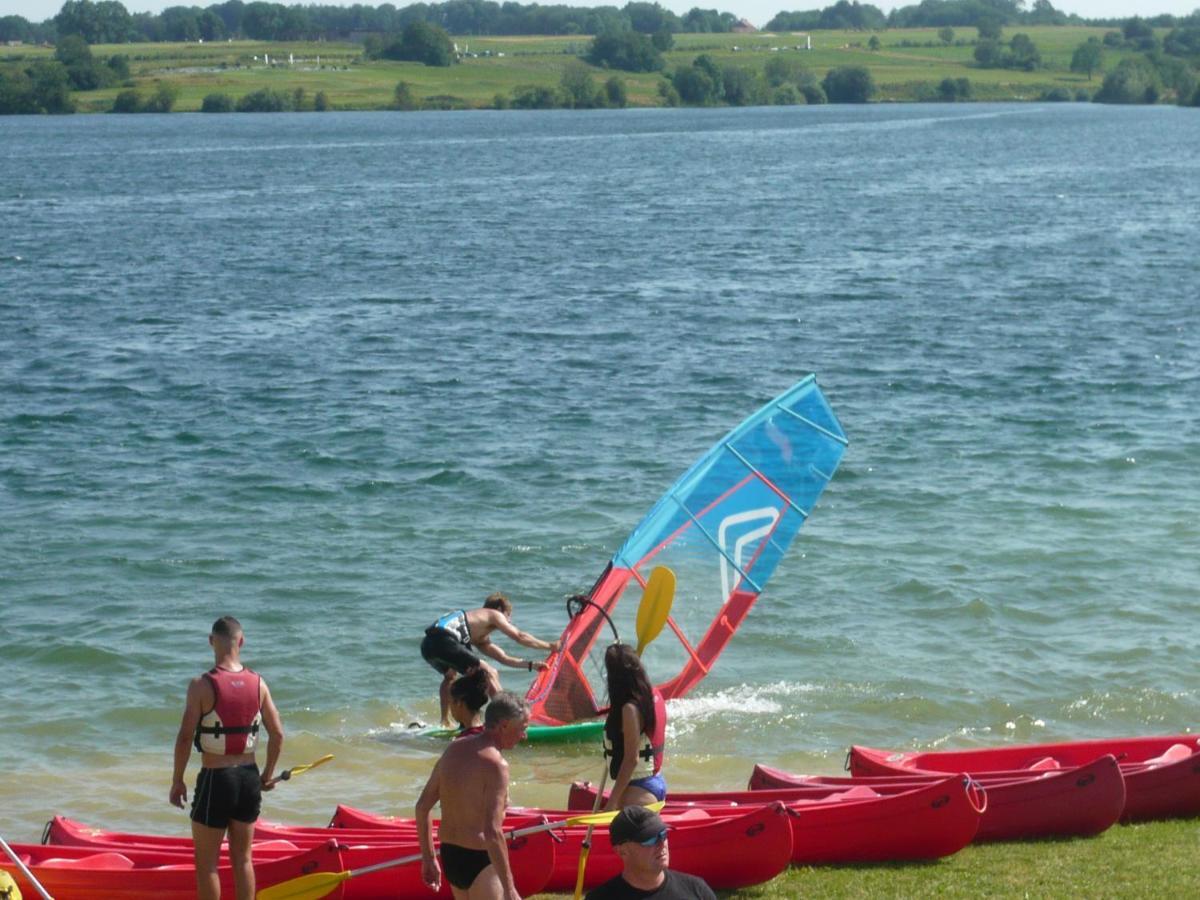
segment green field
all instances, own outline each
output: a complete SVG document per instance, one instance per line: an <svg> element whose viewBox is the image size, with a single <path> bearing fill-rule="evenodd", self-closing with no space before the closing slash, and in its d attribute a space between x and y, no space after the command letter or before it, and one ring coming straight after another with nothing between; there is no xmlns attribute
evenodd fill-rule
<svg viewBox="0 0 1200 900"><path fill-rule="evenodd" d="M722 895L739 900L794 900L798 898L916 898L937 897L970 899L986 897L1021 898L1176 898L1200 896L1200 870L1195 863L1200 844L1200 826L1195 819L1113 827L1096 838L973 845L946 859L929 863L812 867L794 867L768 884Z"/></svg>
<svg viewBox="0 0 1200 900"><path fill-rule="evenodd" d="M301 87L309 99L323 91L332 109L384 109L390 107L397 82L406 81L418 102L440 97L443 104L489 108L497 95L509 96L516 87L533 85L557 88L565 66L587 50L589 37L456 37L458 45L470 52L460 63L447 68L364 59L359 45L351 43L282 43L242 41L199 44L95 45L93 55L102 60L119 53L130 57L131 84L74 94L80 111L107 111L120 91L132 86L149 95L163 80L179 87L176 111L198 111L205 95L219 91L235 98L265 88L292 92ZM954 45L943 45L934 29L890 30L876 33L881 45L877 52L866 49L871 33L831 31L812 32L812 50L801 50L806 38L793 33L687 34L676 36L674 49L665 54L668 69L689 64L700 53L708 53L723 65L735 65L758 71L776 54L787 54L820 77L835 66L860 65L871 69L879 101L912 101L946 78L969 78L974 100L1031 100L1056 87L1095 90L1104 74L1088 78L1068 71L1072 52L1088 37L1102 37L1107 28L1046 26L1004 30L1005 41L1018 31L1028 34L1041 52L1045 67L1032 72L976 68L973 63L975 29L957 29ZM592 68L597 85L614 73L626 82L631 106L660 106L660 73L628 73ZM0 63L52 56L53 48L9 47L0 49ZM1128 53L1105 48L1104 67L1111 70Z"/></svg>

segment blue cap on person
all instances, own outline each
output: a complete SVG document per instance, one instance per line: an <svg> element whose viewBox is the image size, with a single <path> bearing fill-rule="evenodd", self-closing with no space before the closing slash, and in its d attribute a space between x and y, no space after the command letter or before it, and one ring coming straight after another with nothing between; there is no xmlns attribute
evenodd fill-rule
<svg viewBox="0 0 1200 900"><path fill-rule="evenodd" d="M620 844L633 841L640 843L647 843L665 834L668 827L657 813L643 806L634 805L623 808L614 818L610 824L610 844L615 847Z"/></svg>

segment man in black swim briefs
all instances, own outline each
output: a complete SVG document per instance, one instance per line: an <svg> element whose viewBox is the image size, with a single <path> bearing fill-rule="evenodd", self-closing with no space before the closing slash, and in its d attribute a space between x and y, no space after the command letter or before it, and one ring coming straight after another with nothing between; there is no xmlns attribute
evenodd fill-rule
<svg viewBox="0 0 1200 900"><path fill-rule="evenodd" d="M455 678L478 666L488 671L492 694L501 689L496 669L482 660L479 654L484 654L504 665L529 671L546 669L545 661L523 659L509 655L491 641L491 633L499 631L525 647L552 652L559 650L558 642L545 642L511 625L512 604L503 594L494 593L485 600L483 607L470 610L455 610L442 616L426 629L420 648L422 656L443 678L439 691L441 726L451 728L449 713L449 688Z"/></svg>
<svg viewBox="0 0 1200 900"><path fill-rule="evenodd" d="M483 732L454 740L439 759L416 804L416 820L422 856L422 878L431 889L439 891L443 871L456 899L489 900L520 900L513 879L503 827L508 794L508 765L502 754L524 739L529 712L525 701L511 692L499 691L486 707ZM441 866L433 853L432 810L440 802L441 810L439 834Z"/></svg>

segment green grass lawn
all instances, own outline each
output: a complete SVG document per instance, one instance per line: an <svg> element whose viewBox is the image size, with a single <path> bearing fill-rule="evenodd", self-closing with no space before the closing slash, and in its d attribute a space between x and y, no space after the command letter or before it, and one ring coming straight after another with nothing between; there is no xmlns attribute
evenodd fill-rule
<svg viewBox="0 0 1200 900"><path fill-rule="evenodd" d="M457 44L471 53L455 66L440 68L411 63L364 60L359 45L346 42L305 42L283 43L242 41L183 44L96 45L92 54L102 60L118 53L129 57L132 86L149 95L163 80L179 87L176 111L197 111L207 93L222 92L236 99L265 87L290 93L301 87L310 100L320 90L334 109L384 109L390 107L397 82L406 81L418 101L433 97L457 98L458 106L489 107L497 95L509 96L515 88L532 85L556 88L566 65L588 49L588 36L456 37ZM1005 29L1006 40L1019 31L1029 35L1041 52L1045 66L1033 72L975 68L973 57L975 29L957 29L954 44L941 43L935 29L888 30L876 33L881 45L877 51L866 49L871 33L844 31L812 32L812 50L802 50L806 37L797 33L711 34L677 34L674 48L665 55L668 70L690 63L699 53L708 53L721 63L762 71L768 60L781 53L796 60L820 78L836 66L861 65L870 68L877 87L877 101L915 100L946 78L968 78L974 100L1030 100L1055 87L1095 90L1103 79L1101 72L1089 80L1068 70L1073 50L1088 37L1101 37L1107 29L1070 26ZM661 73L631 73L592 69L597 85L614 74L626 82L630 105L659 106ZM124 86L74 94L80 111L107 111ZM0 49L0 64L53 55L51 48L15 47ZM1113 68L1127 53L1105 49L1104 67Z"/></svg>
<svg viewBox="0 0 1200 900"><path fill-rule="evenodd" d="M798 898L940 897L955 898L1007 897L1016 898L1179 898L1200 896L1200 866L1196 865L1200 842L1200 821L1186 820L1113 827L1098 837L1084 839L971 845L951 857L930 863L813 867L794 867L765 885L722 895L740 900L794 900Z"/></svg>

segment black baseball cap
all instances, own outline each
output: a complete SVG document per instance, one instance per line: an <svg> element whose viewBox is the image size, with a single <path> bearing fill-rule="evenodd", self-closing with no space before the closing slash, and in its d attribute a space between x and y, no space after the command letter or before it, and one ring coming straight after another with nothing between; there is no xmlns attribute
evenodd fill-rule
<svg viewBox="0 0 1200 900"><path fill-rule="evenodd" d="M613 846L632 841L641 842L650 840L668 829L659 815L645 806L626 806L617 814L610 824L610 841Z"/></svg>

